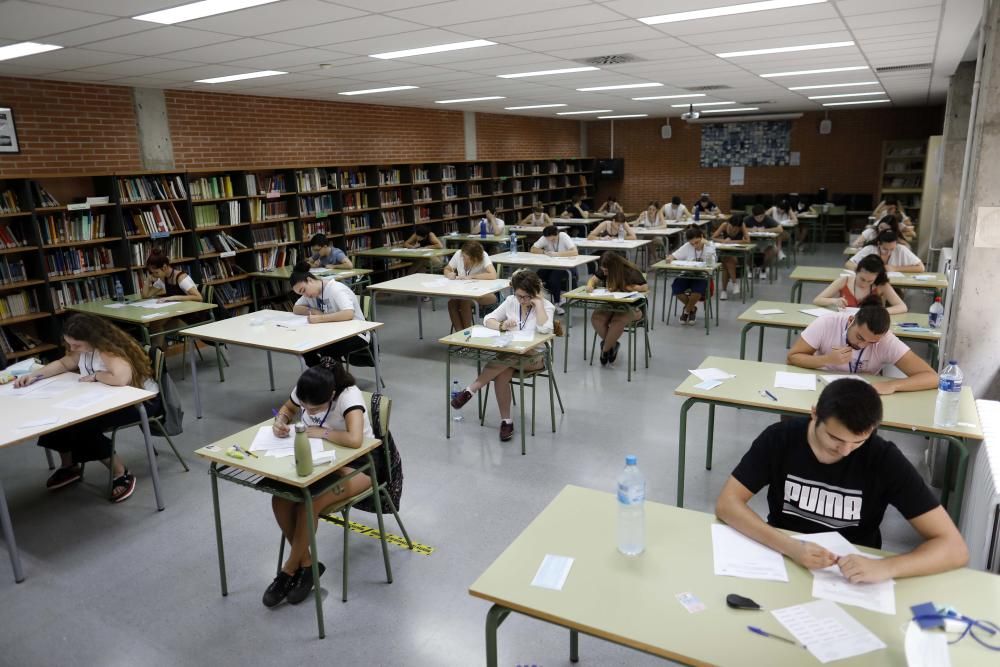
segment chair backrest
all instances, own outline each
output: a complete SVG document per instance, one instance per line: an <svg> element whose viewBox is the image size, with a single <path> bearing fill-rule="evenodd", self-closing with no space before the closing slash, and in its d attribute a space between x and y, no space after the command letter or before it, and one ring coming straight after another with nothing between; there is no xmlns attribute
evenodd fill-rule
<svg viewBox="0 0 1000 667"><path fill-rule="evenodd" d="M380 427L380 432L376 433L376 437L383 437L389 430L389 423L391 412L392 399L382 394L379 407L378 423ZM372 401L372 392L362 392L369 415L369 419L371 419Z"/></svg>
<svg viewBox="0 0 1000 667"><path fill-rule="evenodd" d="M165 356L161 348L157 347L151 347L148 345L143 345L143 348L150 360L153 373L153 380L159 385L161 381L163 371L165 367Z"/></svg>
<svg viewBox="0 0 1000 667"><path fill-rule="evenodd" d="M361 303L362 313L366 321L371 321L371 301L372 297L367 294L361 297Z"/></svg>

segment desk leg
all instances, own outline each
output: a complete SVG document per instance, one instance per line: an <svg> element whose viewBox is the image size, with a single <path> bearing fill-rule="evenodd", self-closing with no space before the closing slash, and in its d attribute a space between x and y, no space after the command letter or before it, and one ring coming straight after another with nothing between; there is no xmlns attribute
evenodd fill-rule
<svg viewBox="0 0 1000 667"><path fill-rule="evenodd" d="M667 282L669 279L669 275L666 273L663 274L664 280L664 288L661 297L661 321L669 321L664 319L668 316L667 294ZM659 274L656 279L659 280Z"/></svg>
<svg viewBox="0 0 1000 667"><path fill-rule="evenodd" d="M149 328L144 324L140 324L140 328L143 341L144 346L151 346L151 342Z"/></svg>
<svg viewBox="0 0 1000 667"><path fill-rule="evenodd" d="M201 419L203 415L199 384L197 372L197 367L195 357L196 353L195 348L197 344L197 339L191 338L190 366L192 374L194 396L196 408L196 415L198 419Z"/></svg>
<svg viewBox="0 0 1000 667"><path fill-rule="evenodd" d="M376 385L376 392L380 392L381 390L387 388L381 373L380 354L380 348L377 331L373 329L372 334L372 341L374 354L373 357L374 369Z"/></svg>
<svg viewBox="0 0 1000 667"><path fill-rule="evenodd" d="M147 412L144 405L141 403L137 406L140 417L141 425L146 447L151 479L153 484L155 499L157 508L160 512L165 508L162 498L159 483L158 469L155 450L152 444Z"/></svg>
<svg viewBox="0 0 1000 667"><path fill-rule="evenodd" d="M714 433L715 404L711 403L709 406L706 461L706 470L711 470L713 454Z"/></svg>
<svg viewBox="0 0 1000 667"><path fill-rule="evenodd" d="M257 279L253 278L251 281L252 298L253 302L253 308L254 312L259 310L258 302L257 285Z"/></svg>
<svg viewBox="0 0 1000 667"><path fill-rule="evenodd" d="M762 361L763 348L765 332L766 327L762 326L759 329L757 361L760 362Z"/></svg>
<svg viewBox="0 0 1000 667"><path fill-rule="evenodd" d="M713 277L715 284L715 300L716 304L715 311L716 327L721 326L721 318L720 305L721 301L720 294L720 284L723 277L721 265L717 264L714 272L713 273Z"/></svg>
<svg viewBox="0 0 1000 667"><path fill-rule="evenodd" d="M739 359L744 361L745 357L746 341L748 333L755 325L752 323L748 323L742 328L740 338L740 354Z"/></svg>
<svg viewBox="0 0 1000 667"><path fill-rule="evenodd" d="M451 402L450 398L451 376L451 358L452 356L450 347L448 346L446 358L446 381L445 386L446 408L445 412L446 420L446 438L450 438L451 427Z"/></svg>
<svg viewBox="0 0 1000 667"><path fill-rule="evenodd" d="M2 534L8 550L15 581L15 583L20 583L24 580L24 576L21 562L14 534L8 506L2 484L0 484L0 527L2 527Z"/></svg>
<svg viewBox="0 0 1000 667"><path fill-rule="evenodd" d="M316 543L316 525L312 495L307 487L303 492L303 496L305 508L305 515L308 522L311 556L312 563L311 567L314 586L314 594L319 637L321 639L325 638L325 630L319 572L318 567L319 558Z"/></svg>
<svg viewBox="0 0 1000 667"><path fill-rule="evenodd" d="M266 353L270 386L270 390L274 392L274 378L272 356L270 349Z"/></svg>
<svg viewBox="0 0 1000 667"><path fill-rule="evenodd" d="M567 301L564 314L565 325L564 330L565 339L564 342L564 373L568 373L568 356L570 344L570 331L571 313L573 305L573 301Z"/></svg>
<svg viewBox="0 0 1000 667"><path fill-rule="evenodd" d="M793 285L791 290L790 297L790 301L794 303L801 303L801 297L803 284L802 281L796 281Z"/></svg>
<svg viewBox="0 0 1000 667"><path fill-rule="evenodd" d="M486 619L486 663L487 667L498 667L497 646L497 632L500 626L511 612L507 609L494 603L488 611Z"/></svg>
<svg viewBox="0 0 1000 667"><path fill-rule="evenodd" d="M418 339L423 340L422 321L422 297L417 296L418 325Z"/></svg>
<svg viewBox="0 0 1000 667"><path fill-rule="evenodd" d="M210 472L210 478L212 494L218 558L221 592L224 597L228 595L227 577L226 572L220 508L218 491L217 468L217 464L212 462Z"/></svg>
<svg viewBox="0 0 1000 667"><path fill-rule="evenodd" d="M575 630L570 630L570 660L573 664L579 662L579 633Z"/></svg>
<svg viewBox="0 0 1000 667"><path fill-rule="evenodd" d="M526 454L526 439L524 385L524 355L519 355L518 367L520 402L519 400L520 423L517 425L521 432L521 452L522 456ZM537 382L537 378L533 381ZM533 396L535 391L533 388Z"/></svg>
<svg viewBox="0 0 1000 667"><path fill-rule="evenodd" d="M677 507L683 507L685 466L686 446L687 414L692 405L695 403L695 399L689 397L682 405L680 412L680 418L678 448L678 464L677 468L678 472L677 491Z"/></svg>
<svg viewBox="0 0 1000 667"><path fill-rule="evenodd" d="M964 442L960 439L948 436L939 436L949 443L946 468L946 480L942 490L941 503L947 509L957 526L960 520L964 495L964 487L967 474L968 462L968 450ZM954 460L956 450L958 454L958 461ZM951 481L954 476L954 487Z"/></svg>

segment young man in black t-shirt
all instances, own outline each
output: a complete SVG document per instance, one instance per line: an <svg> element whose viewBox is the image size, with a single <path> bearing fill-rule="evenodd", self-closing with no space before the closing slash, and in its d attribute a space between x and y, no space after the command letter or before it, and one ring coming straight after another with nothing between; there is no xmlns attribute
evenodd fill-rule
<svg viewBox="0 0 1000 667"><path fill-rule="evenodd" d="M851 583L876 582L894 578L932 574L964 566L969 558L966 544L952 521L916 471L895 445L874 434L883 414L879 394L866 382L845 378L828 385L813 408L811 418L795 418L772 425L761 433L728 479L717 500L716 515L737 531L787 556L808 569L820 569L836 564ZM877 548L881 546L880 524L889 503L898 509L925 541L911 552L879 560L857 555L840 558L816 544L793 539L777 528L802 533L837 531L852 543ZM766 524L746 503L766 485L769 511Z"/></svg>

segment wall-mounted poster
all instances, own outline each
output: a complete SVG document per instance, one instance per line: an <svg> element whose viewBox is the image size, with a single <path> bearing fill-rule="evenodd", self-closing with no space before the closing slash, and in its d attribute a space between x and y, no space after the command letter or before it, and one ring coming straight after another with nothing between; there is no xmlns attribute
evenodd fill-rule
<svg viewBox="0 0 1000 667"><path fill-rule="evenodd" d="M19 149L14 122L12 109L4 107L0 107L0 153L18 153Z"/></svg>
<svg viewBox="0 0 1000 667"><path fill-rule="evenodd" d="M785 166L790 164L790 135L791 123L787 121L758 121L752 122L716 123L702 125L701 158L700 167L759 166Z"/></svg>

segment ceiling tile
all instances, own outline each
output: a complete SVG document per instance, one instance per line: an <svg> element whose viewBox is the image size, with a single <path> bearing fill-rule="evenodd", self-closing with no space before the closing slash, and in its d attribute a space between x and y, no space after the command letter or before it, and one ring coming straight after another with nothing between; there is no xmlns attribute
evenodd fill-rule
<svg viewBox="0 0 1000 667"><path fill-rule="evenodd" d="M135 56L96 51L87 49L68 48L25 57L17 60L31 66L58 68L62 70L67 70L113 63L133 59Z"/></svg>
<svg viewBox="0 0 1000 667"><path fill-rule="evenodd" d="M10 39L20 41L38 40L42 37L113 20L111 17L98 15L64 8L48 6L14 0L7 0L0 4L0 38Z"/></svg>
<svg viewBox="0 0 1000 667"><path fill-rule="evenodd" d="M109 39L90 45L93 49L117 53L151 56L233 40L231 36L173 26L166 26L145 32Z"/></svg>
<svg viewBox="0 0 1000 667"><path fill-rule="evenodd" d="M259 69L274 69L291 71L295 68L306 65L317 66L321 63L339 63L356 57L321 49L298 49L259 57L237 59L228 62L229 65Z"/></svg>
<svg viewBox="0 0 1000 667"><path fill-rule="evenodd" d="M487 38L521 34L526 32L563 27L568 24L576 26L596 26L620 19L620 16L599 5L591 4L582 6L569 10L551 10L538 12L528 15L502 17L485 21L477 21L448 26L450 29L475 37Z"/></svg>
<svg viewBox="0 0 1000 667"><path fill-rule="evenodd" d="M411 31L423 30L424 26L384 16L370 15L357 18L290 30L266 33L266 39L301 46L319 46L330 45L337 50L341 50L341 43L388 35L394 35ZM398 49L413 48L410 46L401 44Z"/></svg>
<svg viewBox="0 0 1000 667"><path fill-rule="evenodd" d="M442 0L322 0L332 4L341 5L371 12L383 13L409 9L414 7L438 4Z"/></svg>
<svg viewBox="0 0 1000 667"><path fill-rule="evenodd" d="M78 46L85 45L116 37L153 30L157 28L156 24L125 19L115 19L106 22L75 30L70 31L47 37L45 41L64 46Z"/></svg>
<svg viewBox="0 0 1000 667"><path fill-rule="evenodd" d="M835 5L842 16L853 16L872 13L895 12L900 12L904 13L915 7L922 7L934 4L940 5L941 1L927 0L880 0L876 2L869 0L838 0Z"/></svg>
<svg viewBox="0 0 1000 667"><path fill-rule="evenodd" d="M877 38L887 32L900 36L905 35L924 34L930 32L937 32L939 26L937 20L931 21L923 21L908 23L899 23L888 29L884 27L873 27L856 29L851 32L859 39L864 39Z"/></svg>
<svg viewBox="0 0 1000 667"><path fill-rule="evenodd" d="M283 0L279 2L188 22L182 24L186 27L242 36L255 36L358 17L367 13L359 10L338 6L316 0Z"/></svg>
<svg viewBox="0 0 1000 667"><path fill-rule="evenodd" d="M589 0L545 0L544 4L535 0L506 0L502 2L488 3L481 0L453 0L436 4L432 9L418 7L390 12L390 16L419 23L431 23L437 26L448 26L465 22L475 22L492 19L535 13L543 11L564 9L568 12L576 12L575 7L590 5Z"/></svg>
<svg viewBox="0 0 1000 667"><path fill-rule="evenodd" d="M100 14L105 14L110 16L129 17L160 10L187 3L183 0L128 0L124 2L120 0L44 0L44 4L73 9L80 9Z"/></svg>
<svg viewBox="0 0 1000 667"><path fill-rule="evenodd" d="M149 57L144 57L126 61L87 68L83 71L113 74L123 77L130 77L151 75L177 69L190 68L191 63L189 62Z"/></svg>
<svg viewBox="0 0 1000 667"><path fill-rule="evenodd" d="M255 57L268 56L282 52L298 50L290 45L249 38L243 38L200 47L178 50L162 54L169 57L197 62L210 63L226 63L232 60ZM267 68L274 69L275 65Z"/></svg>
<svg viewBox="0 0 1000 667"><path fill-rule="evenodd" d="M866 14L846 17L845 21L850 28L855 29L874 27L886 27L885 34L890 35L895 34L894 28L898 25L920 21L939 21L941 10L940 5L934 4L927 7L918 7L910 8L902 13L895 11Z"/></svg>

